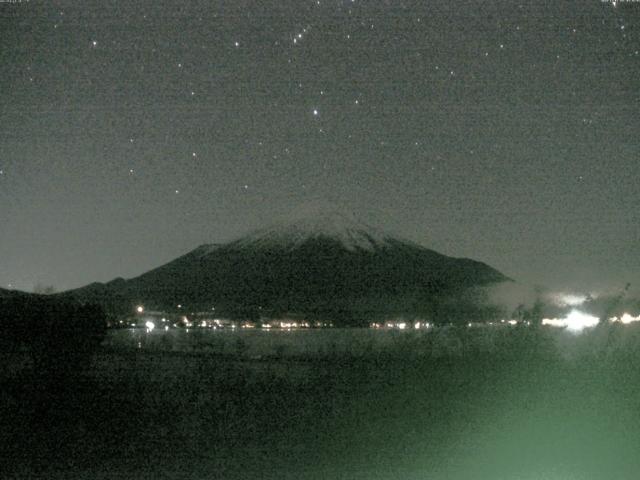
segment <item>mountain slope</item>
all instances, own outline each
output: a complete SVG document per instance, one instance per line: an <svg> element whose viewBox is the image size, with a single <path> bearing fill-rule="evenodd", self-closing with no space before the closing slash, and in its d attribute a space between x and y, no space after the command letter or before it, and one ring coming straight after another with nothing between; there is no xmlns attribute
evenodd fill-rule
<svg viewBox="0 0 640 480"><path fill-rule="evenodd" d="M501 273L480 262L449 257L407 241L398 239L343 215L329 214L309 219L305 218L254 232L233 242L221 245L203 245L171 262L130 280L118 280L105 284L94 284L75 291L74 295L105 305L130 308L137 302L154 309L175 310L179 303L191 311L216 309L221 315L244 317L271 316L295 313L308 317L329 319L354 324L379 316L400 315L433 316L438 299L459 295L471 288L507 280Z"/></svg>

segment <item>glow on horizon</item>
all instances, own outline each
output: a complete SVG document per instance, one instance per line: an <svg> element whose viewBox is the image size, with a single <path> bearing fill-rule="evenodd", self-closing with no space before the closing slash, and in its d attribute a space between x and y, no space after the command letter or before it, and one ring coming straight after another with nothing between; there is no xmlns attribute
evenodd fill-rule
<svg viewBox="0 0 640 480"><path fill-rule="evenodd" d="M578 306L583 304L587 299L587 295L582 295L570 293L559 293L553 295L555 302L560 306Z"/></svg>

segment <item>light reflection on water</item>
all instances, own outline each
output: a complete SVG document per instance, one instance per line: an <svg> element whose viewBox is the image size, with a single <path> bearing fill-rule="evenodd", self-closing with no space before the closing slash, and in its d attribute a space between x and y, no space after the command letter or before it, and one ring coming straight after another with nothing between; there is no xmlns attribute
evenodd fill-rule
<svg viewBox="0 0 640 480"><path fill-rule="evenodd" d="M366 328L295 329L218 329L188 328L154 329L131 328L110 330L104 343L108 347L118 349L126 349L137 347L151 351L196 351L206 353L235 354L241 353L251 357L270 355L328 355L339 354L362 355L373 350L384 352L409 343L413 344L416 351L420 350L419 344L426 341L428 331L416 331L380 330Z"/></svg>

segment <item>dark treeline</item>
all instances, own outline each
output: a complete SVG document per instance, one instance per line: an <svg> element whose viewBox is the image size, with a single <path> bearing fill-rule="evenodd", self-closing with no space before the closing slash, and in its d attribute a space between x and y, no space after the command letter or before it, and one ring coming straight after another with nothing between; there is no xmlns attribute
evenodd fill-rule
<svg viewBox="0 0 640 480"><path fill-rule="evenodd" d="M32 359L34 372L49 378L72 375L82 369L106 334L106 316L100 307L38 295L24 295L13 298L0 298L0 340L4 351L26 351Z"/></svg>

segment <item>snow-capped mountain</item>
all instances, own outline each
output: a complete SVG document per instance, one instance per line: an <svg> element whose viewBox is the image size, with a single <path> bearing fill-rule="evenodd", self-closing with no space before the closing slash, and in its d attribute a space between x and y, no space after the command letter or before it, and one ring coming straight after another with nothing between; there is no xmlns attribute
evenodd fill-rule
<svg viewBox="0 0 640 480"><path fill-rule="evenodd" d="M372 251L378 248L382 248L391 246L392 237L384 232L360 222L353 215L336 212L325 212L311 217L295 218L290 221L281 221L270 227L255 231L235 242L236 246L257 248L264 247L284 246L288 248L294 248L314 239L323 239L332 240L340 244L349 251L361 250Z"/></svg>
<svg viewBox="0 0 640 480"><path fill-rule="evenodd" d="M409 241L403 240L360 222L353 215L331 212L280 221L271 227L255 231L228 243L203 245L175 260L130 280L119 279L105 284L95 284L67 293L82 299L101 303L109 309L127 310L140 303L157 310L174 310L178 304L192 311L211 311L214 307L217 314L238 317L278 316L292 313L313 318L323 318L347 324L365 323L379 317L392 315L427 316L435 320L439 306L475 287L508 280L500 272L480 262L449 257Z"/></svg>

